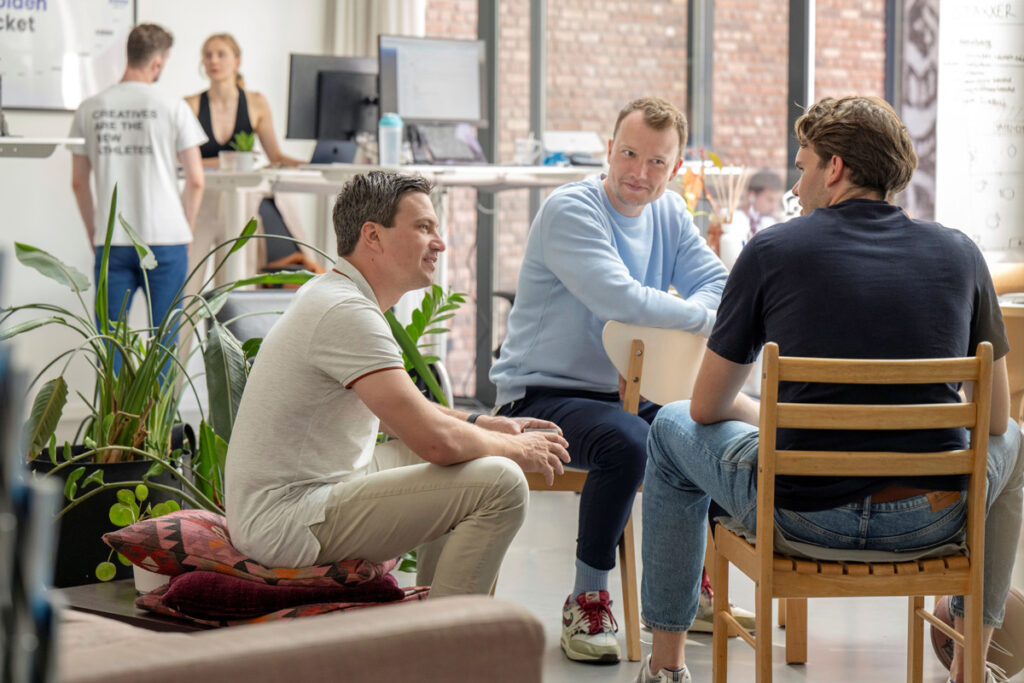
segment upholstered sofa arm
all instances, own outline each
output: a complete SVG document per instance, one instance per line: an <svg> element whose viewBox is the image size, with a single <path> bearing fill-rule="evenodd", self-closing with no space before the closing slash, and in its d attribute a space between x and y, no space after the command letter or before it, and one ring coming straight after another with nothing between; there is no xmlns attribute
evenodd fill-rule
<svg viewBox="0 0 1024 683"><path fill-rule="evenodd" d="M544 632L538 618L520 606L481 596L445 598L324 615L281 622L233 627L186 634L150 632L89 614L69 612L59 634L59 680L69 683L154 683L213 680L220 683L303 680L363 681L412 678L425 681L479 680L521 682L540 681Z"/></svg>

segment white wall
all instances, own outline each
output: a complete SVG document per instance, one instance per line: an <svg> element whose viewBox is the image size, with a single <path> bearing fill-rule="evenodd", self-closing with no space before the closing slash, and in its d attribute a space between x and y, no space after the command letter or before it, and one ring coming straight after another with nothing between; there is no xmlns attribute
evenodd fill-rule
<svg viewBox="0 0 1024 683"><path fill-rule="evenodd" d="M302 158L311 155L312 143L283 141L286 119L288 79L288 56L290 52L328 53L333 42L334 0L304 0L300 3L271 0L174 0L138 0L138 21L160 23L175 35L175 46L158 86L165 91L183 96L201 91L206 83L199 66L201 42L211 33L232 32L242 48L242 70L248 88L263 92L270 102L275 126L286 153ZM44 248L91 277L93 260L70 188L70 153L60 148L50 157L42 160L0 158L0 251L5 252L0 269L0 305L6 306L31 301L59 302L69 307L78 307L72 294L13 260L14 240ZM69 132L71 112L6 112L12 134L24 136L63 137ZM14 342L15 361L35 373L70 341L66 338L53 338L44 331L35 331ZM88 394L92 389L81 380L72 382ZM303 215L315 216L311 206ZM78 378L89 377L83 367Z"/></svg>

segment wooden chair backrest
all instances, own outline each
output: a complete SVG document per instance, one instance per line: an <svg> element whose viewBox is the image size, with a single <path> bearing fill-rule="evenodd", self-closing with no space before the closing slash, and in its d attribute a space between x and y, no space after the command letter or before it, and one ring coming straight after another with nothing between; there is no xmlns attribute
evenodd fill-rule
<svg viewBox="0 0 1024 683"><path fill-rule="evenodd" d="M775 475L860 476L898 476L969 475L967 541L971 557L983 557L984 539L986 468L992 384L992 348L989 342L979 343L975 357L913 360L859 360L780 357L777 343L765 345L759 427L757 539L759 553L773 553L774 514ZM969 448L933 453L798 451L777 450L776 429L900 430L954 428L970 429ZM781 381L838 383L843 384L914 384L972 382L971 401L953 404L879 405L816 404L778 403L778 386Z"/></svg>

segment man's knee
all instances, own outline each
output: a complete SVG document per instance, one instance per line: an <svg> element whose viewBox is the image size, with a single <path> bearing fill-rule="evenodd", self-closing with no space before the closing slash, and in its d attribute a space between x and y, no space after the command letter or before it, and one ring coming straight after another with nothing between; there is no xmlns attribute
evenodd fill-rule
<svg viewBox="0 0 1024 683"><path fill-rule="evenodd" d="M696 424L690 416L690 401L680 401L664 406L656 416L651 425L647 443L647 453L651 459L656 460L664 458L670 451L678 447L681 441L681 437L692 436Z"/></svg>
<svg viewBox="0 0 1024 683"><path fill-rule="evenodd" d="M471 461L467 464L479 474L480 478L488 482L491 490L491 500L495 501L501 508L518 511L524 520L529 497L529 487L524 474L519 466L507 458L496 456L488 456Z"/></svg>

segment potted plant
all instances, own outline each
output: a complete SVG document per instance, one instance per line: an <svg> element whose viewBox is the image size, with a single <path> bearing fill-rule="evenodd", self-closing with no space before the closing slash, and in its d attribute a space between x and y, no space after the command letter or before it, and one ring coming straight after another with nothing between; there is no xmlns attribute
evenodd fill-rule
<svg viewBox="0 0 1024 683"><path fill-rule="evenodd" d="M80 305L80 311L49 303L31 303L0 310L0 324L29 311L38 316L0 331L0 340L53 325L73 332L77 339L42 368L30 385L40 385L26 426L24 449L37 475L62 478L66 504L59 514L62 521L73 510L94 507L92 516L103 526L97 530L68 532L68 523L61 522L63 537L58 556L59 573L62 560L79 559L78 566L57 577L57 586L90 581L100 553L106 552L99 538L108 529L109 491L145 483L155 504L169 497L179 499L187 506L220 511L220 485L231 420L239 402L247 371L247 351L213 316L231 291L245 285L302 283L313 275L307 272L267 273L223 285L202 296L185 296L185 285L178 291L179 309L172 308L163 319L136 330L128 322L125 309L111 315L107 308L107 267L117 202L115 187L102 253L94 316L87 277L45 251L23 244L14 245L17 260L72 290ZM186 372L187 359L177 357L177 346L166 341L187 322L193 330L202 319L208 321L208 331L196 347L203 352L209 408L201 417L198 439L172 444L172 431L180 422L179 405L186 390L196 393L196 380ZM93 370L94 385L91 397L76 391L89 412L75 434L75 444L57 445L54 433L71 393L64 375L75 360L83 357ZM205 258L219 258L214 271L219 271L228 257L255 236L256 222L252 219L238 236L218 246ZM134 243L144 269L156 267L152 252L122 218L120 222ZM188 275L188 280L205 271L205 259ZM58 376L42 383L42 378L56 369Z"/></svg>
<svg viewBox="0 0 1024 683"><path fill-rule="evenodd" d="M254 133L247 133L243 131L239 131L228 144L234 151L221 151L218 155L221 170L248 171L255 169L255 157L254 148L256 137Z"/></svg>

